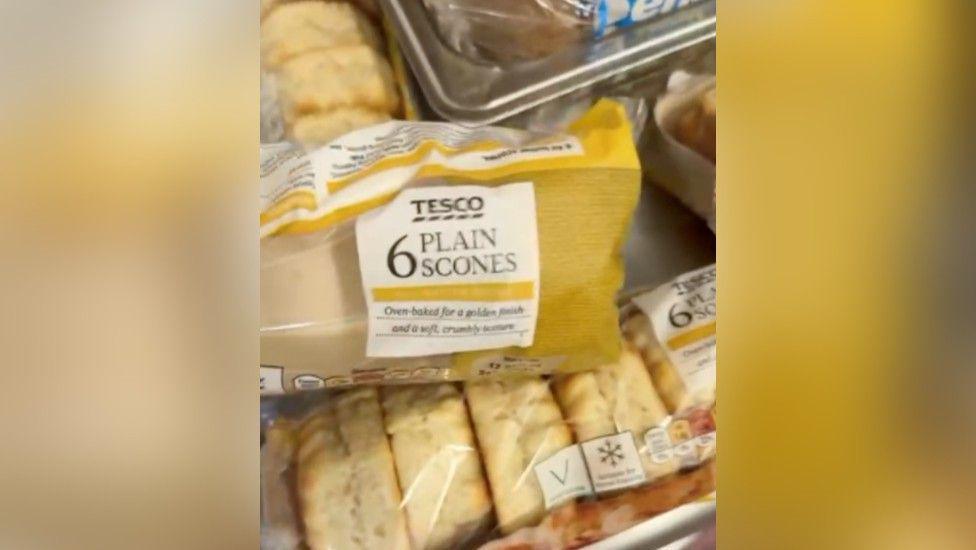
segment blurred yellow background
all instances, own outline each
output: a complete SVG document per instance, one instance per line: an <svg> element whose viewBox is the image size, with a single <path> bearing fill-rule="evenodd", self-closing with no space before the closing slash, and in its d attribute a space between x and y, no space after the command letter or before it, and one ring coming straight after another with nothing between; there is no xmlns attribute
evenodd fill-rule
<svg viewBox="0 0 976 550"><path fill-rule="evenodd" d="M965 51L958 31L966 5L941 2L744 2L720 1L718 60L720 117L718 139L719 388L723 446L720 463L719 543L721 548L972 548L974 538L965 499L973 499L973 473L958 456L972 456L972 440L947 427L933 408L949 394L925 402L925 388L953 371L928 333L937 322L926 292L941 282L925 267L946 220L941 199L952 181L949 163L953 125L972 112L952 101L961 77L953 65ZM958 258L972 255L972 241L965 241L952 254Z"/></svg>

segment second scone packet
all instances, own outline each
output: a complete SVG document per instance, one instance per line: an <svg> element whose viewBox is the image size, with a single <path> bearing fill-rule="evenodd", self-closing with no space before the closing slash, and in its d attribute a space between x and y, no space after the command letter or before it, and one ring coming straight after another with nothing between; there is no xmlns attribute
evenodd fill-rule
<svg viewBox="0 0 976 550"><path fill-rule="evenodd" d="M541 135L501 128L470 128L448 123L393 121L354 131L310 153L286 144L262 146L261 187L261 383L264 394L368 382L409 382L581 371L615 360L621 353L615 299L624 278L621 250L639 194L640 169L625 108L612 100L602 100L559 135Z"/></svg>

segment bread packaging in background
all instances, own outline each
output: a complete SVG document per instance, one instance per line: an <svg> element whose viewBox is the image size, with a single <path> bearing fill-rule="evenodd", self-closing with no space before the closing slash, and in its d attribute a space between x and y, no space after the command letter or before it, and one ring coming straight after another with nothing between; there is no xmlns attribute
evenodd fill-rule
<svg viewBox="0 0 976 550"><path fill-rule="evenodd" d="M367 382L420 382L588 370L619 358L620 348L615 300L623 280L622 248L639 193L640 170L625 108L612 100L602 100L561 134L543 135L495 127L471 129L448 123L391 121L347 133L326 147L309 152L285 143L262 147L261 284L261 372L263 393L278 393Z"/></svg>
<svg viewBox="0 0 976 550"><path fill-rule="evenodd" d="M655 1L637 0L423 0L438 29L442 41L455 50L475 60L499 63L507 63L538 59L560 51L577 42L594 41L617 29L664 15L694 3L698 0L659 0Z"/></svg>
<svg viewBox="0 0 976 550"><path fill-rule="evenodd" d="M715 498L714 266L708 266L625 300L620 311L623 334L620 357L583 372L421 384L322 390L289 396L265 417L262 458L263 538L266 548L298 548L303 541L312 550L359 548L460 549L576 548L605 538L690 501ZM278 503L273 513L267 511L270 501Z"/></svg>
<svg viewBox="0 0 976 550"><path fill-rule="evenodd" d="M373 0L346 1L332 0L272 1L262 1L261 37L262 93L262 142L291 141L309 148L319 147L348 132L392 119L413 118L415 111L407 75L395 44L387 39L380 11Z"/></svg>

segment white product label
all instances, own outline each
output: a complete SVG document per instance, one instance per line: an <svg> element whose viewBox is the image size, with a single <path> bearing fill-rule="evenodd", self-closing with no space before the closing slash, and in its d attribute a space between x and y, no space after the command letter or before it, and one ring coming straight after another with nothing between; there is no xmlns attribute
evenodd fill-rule
<svg viewBox="0 0 976 550"><path fill-rule="evenodd" d="M495 187L467 185L409 188L384 207L358 217L356 224L358 255L369 316L367 357L412 357L513 346L528 347L533 343L538 309L539 283L539 257L534 188L532 183L516 183Z"/></svg>
<svg viewBox="0 0 976 550"><path fill-rule="evenodd" d="M580 444L596 492L601 493L630 487L644 483L647 477L632 433L628 431L594 439Z"/></svg>
<svg viewBox="0 0 976 550"><path fill-rule="evenodd" d="M334 141L321 150L323 167L330 179L340 179L375 164L379 160L416 151L426 143L433 154L429 160L441 165L466 169L484 169L507 164L515 160L521 161L555 156L583 154L582 147L577 137L567 136L549 142L523 146L515 145L526 140L529 134L518 130L490 127L468 128L449 123L389 121L385 123L365 128L349 133ZM436 156L437 151L463 149L485 142L514 144L510 147L502 145L486 150L474 151L446 156Z"/></svg>
<svg viewBox="0 0 976 550"><path fill-rule="evenodd" d="M655 463L663 463L676 459L681 468L696 466L715 455L716 443L716 430L714 416L708 408L693 408L683 412L678 416L671 418L662 426L649 429L644 435L644 441L651 460Z"/></svg>
<svg viewBox="0 0 976 550"><path fill-rule="evenodd" d="M293 384L296 390L302 391L303 390L312 390L325 387L325 380L315 375L307 375L300 375L293 380Z"/></svg>
<svg viewBox="0 0 976 550"><path fill-rule="evenodd" d="M595 11L594 26L598 36L603 34L613 27L622 28L643 20L663 15L695 3L701 0L599 0Z"/></svg>
<svg viewBox="0 0 976 550"><path fill-rule="evenodd" d="M546 510L572 499L593 494L593 488L578 444L561 450L547 459L535 465L534 470L543 493Z"/></svg>
<svg viewBox="0 0 976 550"><path fill-rule="evenodd" d="M636 297L632 301L645 312L650 319L654 334L690 393L696 396L705 396L713 394L715 385L716 353L716 271L715 264L683 275L651 292Z"/></svg>
<svg viewBox="0 0 976 550"><path fill-rule="evenodd" d="M280 367L260 366L260 371L259 386L261 395L271 395L284 393L283 378L284 369Z"/></svg>
<svg viewBox="0 0 976 550"><path fill-rule="evenodd" d="M696 446L694 441L685 441L675 446L673 450L675 455L678 459L680 467L693 467L700 463Z"/></svg>
<svg viewBox="0 0 976 550"><path fill-rule="evenodd" d="M652 461L659 464L669 462L673 457L673 453L672 444L666 430L662 428L651 428L645 435L645 443Z"/></svg>

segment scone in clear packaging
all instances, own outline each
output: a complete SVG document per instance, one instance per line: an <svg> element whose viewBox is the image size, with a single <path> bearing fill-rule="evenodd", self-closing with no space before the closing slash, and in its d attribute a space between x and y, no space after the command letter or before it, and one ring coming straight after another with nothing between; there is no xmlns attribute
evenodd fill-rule
<svg viewBox="0 0 976 550"><path fill-rule="evenodd" d="M716 266L712 264L681 275L673 280L656 288L633 293L622 308L622 331L647 364L655 385L668 410L673 413L687 413L696 409L713 408L715 403L717 328L716 301Z"/></svg>
<svg viewBox="0 0 976 550"><path fill-rule="evenodd" d="M411 385L370 386L309 392L266 400L262 462L262 548L292 549L303 543L312 550L383 549L573 549L614 535L659 515L663 523L684 521L667 512L692 501L712 500L715 483L715 422L708 408L672 415L656 391L641 355L627 342L619 359L587 372L560 375Z"/></svg>
<svg viewBox="0 0 976 550"><path fill-rule="evenodd" d="M384 23L374 1L341 1L299 0L295 1L270 1L262 3L261 38L261 141L268 144L285 139L313 149L349 131L393 119L415 119L418 115L414 91L396 43L386 35Z"/></svg>
<svg viewBox="0 0 976 550"><path fill-rule="evenodd" d="M640 170L625 109L613 100L602 100L560 135L542 135L500 128L469 129L446 123L392 121L354 131L310 153L286 144L262 147L261 284L261 385L265 394L367 382L409 382L575 372L616 360L620 351L615 298L624 278L621 251L639 193Z"/></svg>

